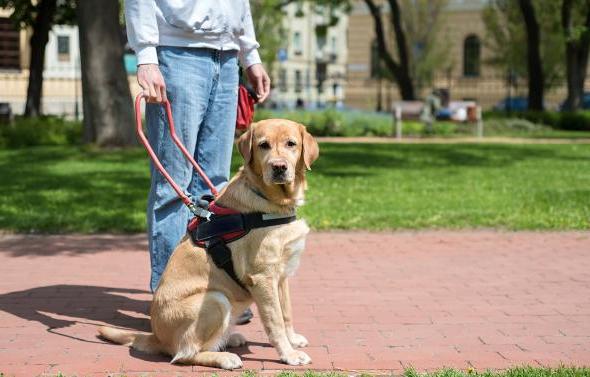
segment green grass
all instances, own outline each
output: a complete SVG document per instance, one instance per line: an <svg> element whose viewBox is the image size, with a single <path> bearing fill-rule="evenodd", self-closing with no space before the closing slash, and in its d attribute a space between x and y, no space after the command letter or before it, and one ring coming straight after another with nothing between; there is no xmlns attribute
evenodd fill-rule
<svg viewBox="0 0 590 377"><path fill-rule="evenodd" d="M522 366L500 371L477 371L472 369L464 370L451 369L447 368L431 372L420 373L413 369L406 369L401 375L405 377L501 377L590 377L590 368L582 367L567 367L563 366L556 368ZM321 373L310 371L304 373L286 372L279 373L274 377L345 377L351 375L335 372ZM255 377L258 375L254 372L244 372L241 377ZM370 377L374 374L368 373L360 374L361 377Z"/></svg>
<svg viewBox="0 0 590 377"><path fill-rule="evenodd" d="M548 145L464 144L322 144L320 158L309 174L310 184L306 205L300 212L315 229L484 228L521 229L590 229L590 145L578 144ZM60 146L0 151L0 229L18 232L136 232L144 230L146 197L149 183L147 155L143 150L106 151ZM234 170L241 160L235 155Z"/></svg>

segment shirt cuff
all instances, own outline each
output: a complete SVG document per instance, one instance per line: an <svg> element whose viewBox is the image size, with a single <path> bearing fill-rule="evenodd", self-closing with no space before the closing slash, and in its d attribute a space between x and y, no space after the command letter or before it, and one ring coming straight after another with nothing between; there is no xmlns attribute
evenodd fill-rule
<svg viewBox="0 0 590 377"><path fill-rule="evenodd" d="M137 65L148 64L158 64L157 50L155 46L147 46L136 49L136 53L137 61Z"/></svg>
<svg viewBox="0 0 590 377"><path fill-rule="evenodd" d="M261 60L257 49L255 48L248 51L243 52L240 56L241 63L244 69L246 69L251 66L255 64L260 64Z"/></svg>

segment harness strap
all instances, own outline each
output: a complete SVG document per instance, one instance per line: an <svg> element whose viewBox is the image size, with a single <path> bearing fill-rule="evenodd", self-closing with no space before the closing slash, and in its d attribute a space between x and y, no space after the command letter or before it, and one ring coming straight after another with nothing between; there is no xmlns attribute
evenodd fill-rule
<svg viewBox="0 0 590 377"><path fill-rule="evenodd" d="M246 291L248 291L246 287L239 279L236 274L232 260L231 255L231 251L223 239L219 238L215 238L207 243L206 250L210 256L217 267L225 271L240 287Z"/></svg>
<svg viewBox="0 0 590 377"><path fill-rule="evenodd" d="M194 243L202 245L204 243L206 251L217 267L223 270L242 288L247 291L245 285L240 281L235 272L231 256L231 251L226 243L236 240L248 233L252 229L285 224L292 222L296 220L296 215L292 214L288 215L284 215L260 213L251 213L247 214L237 213L238 214L218 215L214 215L207 221L199 222L197 229L189 229L188 231ZM236 234L226 241L222 236Z"/></svg>
<svg viewBox="0 0 590 377"><path fill-rule="evenodd" d="M206 221L199 224L196 230L190 233L195 241L205 241L213 239L229 233L248 232L253 229L258 228L286 224L296 220L296 215L286 215L288 216L260 213L251 213L247 214L237 214L217 216L212 217L210 221Z"/></svg>

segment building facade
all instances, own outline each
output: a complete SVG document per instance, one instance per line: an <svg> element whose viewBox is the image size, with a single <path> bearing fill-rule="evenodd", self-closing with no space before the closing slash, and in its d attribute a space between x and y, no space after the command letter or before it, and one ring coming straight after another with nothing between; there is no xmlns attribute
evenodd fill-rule
<svg viewBox="0 0 590 377"><path fill-rule="evenodd" d="M345 78L347 54L347 47L346 34L348 17L343 14L338 14L338 22L334 25L330 25L330 16L326 9L318 8L310 2L303 3L292 3L286 7L284 20L285 42L278 54L273 73L274 82L271 100L276 107L283 108L293 108L297 107L314 108L328 106L340 106L343 102L345 94Z"/></svg>
<svg viewBox="0 0 590 377"><path fill-rule="evenodd" d="M74 115L76 110L76 102L78 102L78 109L81 109L81 96L78 33L77 26L53 26L49 34L49 39L46 46L42 108L46 114ZM30 30L18 30L9 18L10 12L3 9L0 13L0 102L9 102L14 113L21 114L24 110L28 80Z"/></svg>
<svg viewBox="0 0 590 377"><path fill-rule="evenodd" d="M303 4L294 3L287 6L284 22L285 42L278 55L273 74L274 80L271 101L273 106L284 108L294 108L298 105L302 107L311 108L327 106L338 106L343 103L345 92L346 51L347 43L346 39L347 17L340 14L337 24L328 26L331 17L325 12L307 2ZM42 113L70 116L81 115L82 108L78 30L76 26L53 26L46 49L42 104ZM29 50L30 30L16 30L9 17L10 10L0 10L0 102L10 103L14 113L19 114L24 111L28 80ZM125 65L128 72L132 94L139 91L135 77L136 70L134 53L129 50L125 56Z"/></svg>
<svg viewBox="0 0 590 377"><path fill-rule="evenodd" d="M80 62L79 36L77 26L55 25L50 32L45 52L43 90L41 107L44 114L60 115L72 118L82 116L82 96ZM9 18L12 11L0 8L0 102L9 103L14 114L23 114L27 95L30 52L29 41L32 33L28 29L18 30ZM125 55L125 64L130 75L129 80L132 93L140 91L134 75L136 71L134 56L131 51Z"/></svg>
<svg viewBox="0 0 590 377"><path fill-rule="evenodd" d="M522 80L516 85L508 85L507 74L486 63L491 55L484 42L486 32L482 12L490 0L449 0L441 16L442 25L440 43L445 43L449 53L449 61L434 73L434 79L431 85L419 88L418 96L422 98L435 88L443 89L449 92L451 100L475 100L485 108L489 108L508 96L527 96L527 84ZM348 38L347 87L345 104L350 107L370 110L379 109L390 111L392 102L401 99L396 84L385 80L380 80L371 73L371 66L375 64L376 54L371 52L375 37L373 20L363 1L356 1L348 21ZM565 84L545 92L547 107L554 108L566 97ZM384 17L384 26L388 24L388 7L384 4L382 10Z"/></svg>

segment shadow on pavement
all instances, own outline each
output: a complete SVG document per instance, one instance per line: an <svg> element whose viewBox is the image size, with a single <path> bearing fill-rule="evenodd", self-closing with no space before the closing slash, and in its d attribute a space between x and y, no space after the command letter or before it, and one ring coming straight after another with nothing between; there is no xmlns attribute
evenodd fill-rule
<svg viewBox="0 0 590 377"><path fill-rule="evenodd" d="M6 235L0 238L0 253L5 253L12 257L35 256L74 255L104 252L115 251L127 251L148 250L147 241L144 234L136 234L134 235L128 235L124 237L111 235Z"/></svg>
<svg viewBox="0 0 590 377"><path fill-rule="evenodd" d="M72 285L52 285L13 292L0 295L0 310L29 321L36 321L46 326L48 332L56 333L60 329L81 323L97 325L104 321L107 325L129 328L141 331L150 331L149 319L134 317L122 312L132 312L148 315L150 301L141 299L132 298L125 296L132 294L150 294L144 290L94 286Z"/></svg>

